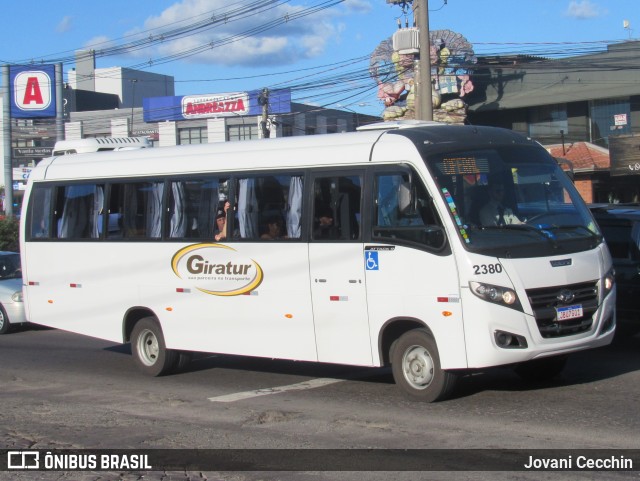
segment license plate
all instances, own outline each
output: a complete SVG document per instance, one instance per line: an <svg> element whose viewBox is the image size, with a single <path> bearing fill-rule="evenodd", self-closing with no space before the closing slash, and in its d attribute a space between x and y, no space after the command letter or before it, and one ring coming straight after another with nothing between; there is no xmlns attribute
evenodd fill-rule
<svg viewBox="0 0 640 481"><path fill-rule="evenodd" d="M583 309L581 305L573 305L555 309L557 310L557 320L560 321L577 318L583 317Z"/></svg>

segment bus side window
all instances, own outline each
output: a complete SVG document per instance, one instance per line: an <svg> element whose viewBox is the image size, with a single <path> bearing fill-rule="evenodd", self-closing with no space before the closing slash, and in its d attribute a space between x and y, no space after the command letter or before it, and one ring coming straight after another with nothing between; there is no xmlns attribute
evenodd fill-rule
<svg viewBox="0 0 640 481"><path fill-rule="evenodd" d="M76 184L58 188L59 192L56 210L59 214L57 218L57 233L59 238L70 239L95 239L100 237L101 230L100 225L101 215L104 205L104 186L92 184Z"/></svg>
<svg viewBox="0 0 640 481"><path fill-rule="evenodd" d="M111 191L110 214L121 214L122 222L122 237L130 239L135 238L161 238L162 200L165 186L163 182L140 182L138 183L122 183L112 184ZM108 234L110 238L119 236L119 231Z"/></svg>
<svg viewBox="0 0 640 481"><path fill-rule="evenodd" d="M403 240L428 246L437 249L443 247L445 242L444 231L439 217L434 208L432 200L422 183L414 174L411 182L408 173L382 173L375 176L374 195L374 215L373 238L384 239Z"/></svg>
<svg viewBox="0 0 640 481"><path fill-rule="evenodd" d="M41 238L51 238L50 227L50 223L51 205L53 192L54 188L37 185L34 188L32 195L32 207L30 211L30 239Z"/></svg>
<svg viewBox="0 0 640 481"><path fill-rule="evenodd" d="M192 179L171 182L168 198L167 214L168 218L166 224L168 238L196 238L212 240L217 233L215 221L218 212L224 209L224 204L229 196L226 190L227 179L210 178Z"/></svg>
<svg viewBox="0 0 640 481"><path fill-rule="evenodd" d="M302 177L288 174L239 179L237 189L237 222L241 238L245 239L266 240L291 239L299 238L301 233L302 191Z"/></svg>
<svg viewBox="0 0 640 481"><path fill-rule="evenodd" d="M316 178L314 186L314 212L312 240L359 240L361 236L361 210L360 212L362 186L361 177L356 175L338 176ZM327 225L329 217L331 226Z"/></svg>

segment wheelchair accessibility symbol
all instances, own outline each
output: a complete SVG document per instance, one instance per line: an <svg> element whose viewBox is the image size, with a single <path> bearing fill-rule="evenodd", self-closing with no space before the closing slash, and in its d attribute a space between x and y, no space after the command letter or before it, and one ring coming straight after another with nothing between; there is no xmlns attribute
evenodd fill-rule
<svg viewBox="0 0 640 481"><path fill-rule="evenodd" d="M379 270L378 257L378 252L376 251L366 251L365 254L365 262L366 270Z"/></svg>

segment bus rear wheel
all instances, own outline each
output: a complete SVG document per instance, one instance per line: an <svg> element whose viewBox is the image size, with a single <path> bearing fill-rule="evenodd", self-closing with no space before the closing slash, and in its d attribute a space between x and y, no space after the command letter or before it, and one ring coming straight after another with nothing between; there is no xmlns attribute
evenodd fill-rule
<svg viewBox="0 0 640 481"><path fill-rule="evenodd" d="M457 377L454 373L442 370L436 343L432 335L424 329L414 329L403 334L394 344L390 355L394 380L409 399L425 402L432 402L445 399L450 395L455 385Z"/></svg>
<svg viewBox="0 0 640 481"><path fill-rule="evenodd" d="M147 317L138 321L134 327L131 338L132 350L136 364L141 371L146 374L152 376L160 376L169 372L174 368L178 360L176 351L166 349L166 347L162 330L157 320L153 317Z"/></svg>

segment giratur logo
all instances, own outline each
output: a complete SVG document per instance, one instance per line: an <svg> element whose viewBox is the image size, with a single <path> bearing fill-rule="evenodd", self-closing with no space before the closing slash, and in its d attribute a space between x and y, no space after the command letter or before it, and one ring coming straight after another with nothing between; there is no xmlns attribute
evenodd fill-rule
<svg viewBox="0 0 640 481"><path fill-rule="evenodd" d="M224 296L231 296L244 294L256 289L263 279L263 272L261 266L255 261L240 254L234 249L228 246L221 244L202 243L188 246L178 251L173 257L171 263L172 269L176 276L188 282L202 292L213 295Z"/></svg>

